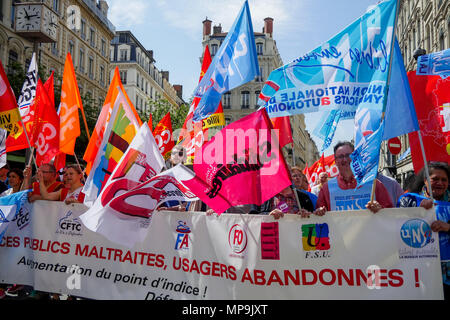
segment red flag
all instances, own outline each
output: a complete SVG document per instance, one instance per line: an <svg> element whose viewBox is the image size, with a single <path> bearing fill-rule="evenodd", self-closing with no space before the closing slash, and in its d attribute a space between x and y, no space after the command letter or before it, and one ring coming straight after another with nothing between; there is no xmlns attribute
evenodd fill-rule
<svg viewBox="0 0 450 320"><path fill-rule="evenodd" d="M20 121L20 115L17 103L15 98L14 93L10 85L1 63L0 61L0 128L3 128L10 132L10 134L16 135L19 134L20 127L17 125Z"/></svg>
<svg viewBox="0 0 450 320"><path fill-rule="evenodd" d="M264 108L228 125L218 133L195 154L194 167L195 177L189 180L185 180L182 182L204 202L219 214L223 212L230 207L243 204L261 204L292 184L289 170L276 137L272 132L273 126Z"/></svg>
<svg viewBox="0 0 450 320"><path fill-rule="evenodd" d="M52 158L59 153L59 130L60 128L59 117L56 112L55 107L52 103L48 94L40 80L38 80L36 91L36 109L34 119L34 123L31 135L31 139L36 147L36 162L39 167L44 163L49 163ZM51 76L47 82L47 88L53 87L52 83L53 79Z"/></svg>
<svg viewBox="0 0 450 320"><path fill-rule="evenodd" d="M150 129L151 132L153 129L152 114L149 115L148 125Z"/></svg>
<svg viewBox="0 0 450 320"><path fill-rule="evenodd" d="M285 116L283 117L279 117L271 119L273 126L275 130L278 130L279 137L280 147L283 147L288 144L293 143L293 141L291 125L289 116Z"/></svg>
<svg viewBox="0 0 450 320"><path fill-rule="evenodd" d="M408 78L414 103L427 161L438 161L450 163L450 78L443 79L439 76L432 76L416 75L415 70L408 72ZM424 163L417 131L409 134L409 141L411 149L411 154L414 170L417 174L423 167Z"/></svg>
<svg viewBox="0 0 450 320"><path fill-rule="evenodd" d="M171 123L170 112L168 112L161 120L156 126L153 132L153 134L158 145L160 151L164 158L166 159L175 144L173 138L172 124Z"/></svg>

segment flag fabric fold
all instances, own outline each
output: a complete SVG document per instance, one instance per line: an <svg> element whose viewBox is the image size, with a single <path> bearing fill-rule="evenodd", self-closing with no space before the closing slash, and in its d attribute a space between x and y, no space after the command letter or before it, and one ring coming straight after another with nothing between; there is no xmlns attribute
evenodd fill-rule
<svg viewBox="0 0 450 320"><path fill-rule="evenodd" d="M387 73L389 61L388 57L392 41L393 26L396 4L395 0L381 2L375 6L323 45L287 64L271 72L262 90L258 104L265 107L270 117L274 117L335 109L350 111L355 111L361 103L370 101L377 104L383 104L384 81L381 74Z"/></svg>
<svg viewBox="0 0 450 320"><path fill-rule="evenodd" d="M226 92L254 79L259 74L259 68L249 7L246 0L237 17L224 40L213 59L210 66L194 92L194 96L200 98L197 108L194 111L193 120L196 122L201 120L216 112L222 95Z"/></svg>
<svg viewBox="0 0 450 320"><path fill-rule="evenodd" d="M228 125L218 133L195 154L194 169L195 175L191 180L181 181L204 202L219 214L223 213L227 209L232 206L247 204L261 204L292 184L288 167L284 158L271 122L265 110L261 109Z"/></svg>
<svg viewBox="0 0 450 320"><path fill-rule="evenodd" d="M15 98L14 93L10 85L0 60L0 127L8 131L12 135L16 137L21 133L21 127L19 124L21 118L17 103Z"/></svg>
<svg viewBox="0 0 450 320"><path fill-rule="evenodd" d="M172 125L171 121L170 112L168 112L161 120L156 126L153 132L153 136L154 136L160 151L163 157L167 159L170 154L170 152L175 144L174 142L173 135Z"/></svg>
<svg viewBox="0 0 450 320"><path fill-rule="evenodd" d="M130 111L127 114L137 122L141 127L142 122L136 110L126 92L120 79L120 75L118 67L116 67L103 106L89 142L84 154L83 159L87 162L86 173L89 174L97 153L102 142L104 133L118 95L120 90L127 101L126 107L129 107ZM132 117L131 114L135 115Z"/></svg>
<svg viewBox="0 0 450 320"><path fill-rule="evenodd" d="M60 115L60 152L67 154L74 155L75 143L76 139L80 134L80 126L78 109L82 109L82 103L77 82L72 60L70 53L67 53L64 69L61 91L61 103L59 117Z"/></svg>
<svg viewBox="0 0 450 320"><path fill-rule="evenodd" d="M163 176L170 176L172 171L159 174L164 166L164 160L146 122L141 127L113 172L92 207L80 217L82 221L90 230L101 233L110 240L131 247L138 241L142 241L146 234L151 219L152 213L158 204L174 196L180 195L178 191L187 191L172 177L164 180Z"/></svg>

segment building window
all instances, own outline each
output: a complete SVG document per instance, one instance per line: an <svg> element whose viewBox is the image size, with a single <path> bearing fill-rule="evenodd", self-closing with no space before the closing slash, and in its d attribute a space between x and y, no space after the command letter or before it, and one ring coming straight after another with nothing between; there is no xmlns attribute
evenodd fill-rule
<svg viewBox="0 0 450 320"><path fill-rule="evenodd" d="M100 66L100 82L103 87L105 84L105 68L102 66Z"/></svg>
<svg viewBox="0 0 450 320"><path fill-rule="evenodd" d="M60 5L59 0L53 0L53 10L57 13L59 13Z"/></svg>
<svg viewBox="0 0 450 320"><path fill-rule="evenodd" d="M139 89L139 82L140 84L139 79L139 73L136 73L136 84Z"/></svg>
<svg viewBox="0 0 450 320"><path fill-rule="evenodd" d="M255 81L259 82L263 82L263 68L261 67L260 66L259 75L256 76Z"/></svg>
<svg viewBox="0 0 450 320"><path fill-rule="evenodd" d="M226 92L223 96L223 108L226 109L230 109L231 107L231 94L230 92Z"/></svg>
<svg viewBox="0 0 450 320"><path fill-rule="evenodd" d="M80 72L84 72L84 53L83 49L80 49L79 54L79 68Z"/></svg>
<svg viewBox="0 0 450 320"><path fill-rule="evenodd" d="M257 43L256 46L257 55L263 55L263 43Z"/></svg>
<svg viewBox="0 0 450 320"><path fill-rule="evenodd" d="M18 53L15 51L14 50L10 50L9 52L8 59L8 65L11 66L13 66L11 65L18 61Z"/></svg>
<svg viewBox="0 0 450 320"><path fill-rule="evenodd" d="M101 41L101 55L105 57L106 55L106 43L105 39L102 38Z"/></svg>
<svg viewBox="0 0 450 320"><path fill-rule="evenodd" d="M446 49L445 46L445 40L443 31L440 32L439 41L439 50L441 51Z"/></svg>
<svg viewBox="0 0 450 320"><path fill-rule="evenodd" d="M51 42L51 51L53 55L57 56L58 54L57 42L53 42L52 44Z"/></svg>
<svg viewBox="0 0 450 320"><path fill-rule="evenodd" d="M230 117L225 117L225 125L227 125L231 123L232 122L232 118Z"/></svg>
<svg viewBox="0 0 450 320"><path fill-rule="evenodd" d="M68 51L71 55L73 59L74 49L74 42L71 40L69 40L68 45Z"/></svg>
<svg viewBox="0 0 450 320"><path fill-rule="evenodd" d="M127 55L128 51L127 49L121 49L120 52L120 60L123 61L127 61L128 59Z"/></svg>
<svg viewBox="0 0 450 320"><path fill-rule="evenodd" d="M217 55L216 54L218 49L218 45L216 44L212 44L211 47L211 56Z"/></svg>
<svg viewBox="0 0 450 320"><path fill-rule="evenodd" d="M86 21L82 20L81 19L81 22L80 35L83 40L87 39L86 38Z"/></svg>
<svg viewBox="0 0 450 320"><path fill-rule="evenodd" d="M126 71L121 71L119 72L122 84L127 84L127 71L125 70Z"/></svg>
<svg viewBox="0 0 450 320"><path fill-rule="evenodd" d="M248 109L250 104L249 101L249 95L250 95L249 91L241 91L241 108L244 109Z"/></svg>
<svg viewBox="0 0 450 320"><path fill-rule="evenodd" d="M261 92L262 91L258 90L256 91L255 92L255 107L253 108L258 109L259 107L258 103L259 97L259 96Z"/></svg>
<svg viewBox="0 0 450 320"><path fill-rule="evenodd" d="M94 79L94 58L90 56L89 58L88 65L88 74L90 79Z"/></svg>
<svg viewBox="0 0 450 320"><path fill-rule="evenodd" d="M90 28L90 44L94 49L96 45L95 33L95 30L92 28Z"/></svg>

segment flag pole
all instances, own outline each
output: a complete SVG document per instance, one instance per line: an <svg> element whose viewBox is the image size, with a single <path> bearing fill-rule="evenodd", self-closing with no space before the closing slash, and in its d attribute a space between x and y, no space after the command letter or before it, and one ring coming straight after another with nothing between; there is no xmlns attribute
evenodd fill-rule
<svg viewBox="0 0 450 320"><path fill-rule="evenodd" d="M394 20L394 24L391 43L390 46L390 51L389 64L387 80L386 87L386 93L384 97L382 114L381 116L380 127L382 124L384 125L385 112L389 91L391 76L392 65L394 53L394 47L396 39L397 22L398 18L399 8L399 4L400 0L396 0L396 10ZM375 199L376 178L376 176L373 181L370 201L372 202L377 199ZM377 173L378 171L379 161L378 160L377 169Z"/></svg>
<svg viewBox="0 0 450 320"><path fill-rule="evenodd" d="M33 162L36 170L38 170L37 164L34 155L34 150L29 139L27 132L27 130L23 122L23 120L19 111L20 121L24 130L24 133L31 152L31 155L30 160L28 164L29 166L31 163L31 159Z"/></svg>
<svg viewBox="0 0 450 320"><path fill-rule="evenodd" d="M433 202L433 206L434 204L434 199L432 194L431 185L431 179L429 174L429 170L424 147L421 132L420 128L418 131L418 135L421 149L422 155L424 162L424 167L427 180L428 184L430 190L427 190Z"/></svg>
<svg viewBox="0 0 450 320"><path fill-rule="evenodd" d="M82 106L81 111L82 115L84 124L85 126L88 139L89 141L90 139L90 135L89 130L87 124L86 118L85 116L84 109Z"/></svg>

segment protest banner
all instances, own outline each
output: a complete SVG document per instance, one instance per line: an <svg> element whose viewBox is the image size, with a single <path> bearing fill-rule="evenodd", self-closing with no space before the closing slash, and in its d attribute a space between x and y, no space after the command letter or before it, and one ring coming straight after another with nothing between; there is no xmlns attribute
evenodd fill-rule
<svg viewBox="0 0 450 320"><path fill-rule="evenodd" d="M430 225L436 218L434 211L417 208L385 209L375 215L367 211L328 212L325 216L302 219L296 215L288 215L277 221L266 215L245 216L228 214L207 217L204 213L170 212L155 212L146 238L130 249L110 242L98 233L91 232L80 222L79 217L87 208L80 204L67 205L62 202L35 201L26 216L22 214L8 229L0 244L0 282L30 284L37 290L62 293L94 299L200 299L204 300L227 299L256 299L260 300L291 299L443 299L443 294L438 233L431 232Z"/></svg>

